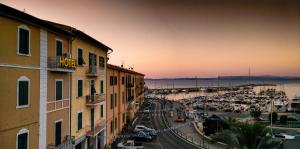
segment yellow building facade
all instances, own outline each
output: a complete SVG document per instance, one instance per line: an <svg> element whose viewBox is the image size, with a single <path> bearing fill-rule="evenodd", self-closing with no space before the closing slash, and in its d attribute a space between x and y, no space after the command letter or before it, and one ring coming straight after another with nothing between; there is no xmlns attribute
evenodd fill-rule
<svg viewBox="0 0 300 149"><path fill-rule="evenodd" d="M143 95L144 87L144 74L139 73L132 70L117 66L108 64L106 78L107 76L107 98L106 107L107 111L106 120L106 136L107 144L111 144L122 131L126 125L130 125L144 100L144 93Z"/></svg>
<svg viewBox="0 0 300 149"><path fill-rule="evenodd" d="M43 20L30 15L7 6L0 4L0 80L1 87L0 114L0 148L35 149L35 148L44 149L74 148L79 149L97 149L104 148L105 144L110 144L122 130L126 124L132 121L140 105L143 101L143 95L139 90L143 91L144 75L135 71L112 65L107 64L108 59L107 54L112 51L110 48L86 34L72 27ZM113 105L110 103L113 99Z"/></svg>
<svg viewBox="0 0 300 149"><path fill-rule="evenodd" d="M74 84L72 90L72 98L71 123L72 121L71 132L72 136L75 136L75 144L76 148L89 148L94 149L99 148L103 148L105 144L105 136L106 94L106 67L107 55L108 47L100 44L101 43L95 44L90 41L85 40L79 37L72 42L72 51L73 55L76 55L78 61L81 61L76 70L72 75L72 84Z"/></svg>
<svg viewBox="0 0 300 149"><path fill-rule="evenodd" d="M59 51L61 56L68 51L70 47L69 42L71 34L65 31L51 25L44 21L27 14L1 4L0 5L0 37L1 41L0 72L0 80L2 91L0 94L2 95L0 116L2 120L0 122L0 138L1 148L16 148L20 149L37 148L51 148L52 145L58 145L63 143L65 137L70 134L68 130L69 124L69 107L70 95L64 92L70 90L70 75L71 71L59 68L59 71L52 69L49 59L56 57ZM56 84L59 80L62 83L60 89L61 96L56 96L57 91ZM57 128L59 122L63 122ZM61 97L58 99L55 97Z"/></svg>

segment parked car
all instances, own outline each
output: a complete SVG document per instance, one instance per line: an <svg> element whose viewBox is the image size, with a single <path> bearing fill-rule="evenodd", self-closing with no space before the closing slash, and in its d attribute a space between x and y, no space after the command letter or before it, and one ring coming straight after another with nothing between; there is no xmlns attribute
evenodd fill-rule
<svg viewBox="0 0 300 149"><path fill-rule="evenodd" d="M287 121L297 121L298 119L296 117L292 116L288 116Z"/></svg>
<svg viewBox="0 0 300 149"><path fill-rule="evenodd" d="M144 142L147 141L152 141L153 139L154 138L150 135L145 133L146 132L140 131L130 136L129 139L134 139L132 140Z"/></svg>
<svg viewBox="0 0 300 149"><path fill-rule="evenodd" d="M136 125L136 126L133 131L135 132L144 131L156 131L154 129L146 127L147 126L141 125Z"/></svg>
<svg viewBox="0 0 300 149"><path fill-rule="evenodd" d="M143 113L148 113L146 114L150 113L150 110L147 106L143 111Z"/></svg>
<svg viewBox="0 0 300 149"><path fill-rule="evenodd" d="M145 133L149 135L154 138L155 136L156 138L157 134L155 130L151 128L149 128L145 126L141 125L137 125L134 130L134 132L140 132L140 131Z"/></svg>
<svg viewBox="0 0 300 149"><path fill-rule="evenodd" d="M121 142L117 144L117 147L121 149L143 149L144 147L143 148L143 143L136 142L133 140L126 140L128 141Z"/></svg>

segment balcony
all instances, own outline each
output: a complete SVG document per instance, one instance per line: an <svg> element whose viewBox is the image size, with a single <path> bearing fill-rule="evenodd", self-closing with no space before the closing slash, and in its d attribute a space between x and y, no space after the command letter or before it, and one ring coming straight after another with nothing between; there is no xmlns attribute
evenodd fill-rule
<svg viewBox="0 0 300 149"><path fill-rule="evenodd" d="M61 72L74 72L75 68L76 70L77 64L77 63L75 59L67 58L69 57L60 56L56 56L54 57L49 57L48 60L48 70L52 71Z"/></svg>
<svg viewBox="0 0 300 149"><path fill-rule="evenodd" d="M96 94L94 95L87 95L86 98L86 106L88 106L92 107L96 106L101 102L105 100L105 95L103 94Z"/></svg>
<svg viewBox="0 0 300 149"><path fill-rule="evenodd" d="M59 145L56 146L52 144L49 144L49 149L73 149L73 147L75 143L75 137L71 136L66 136L65 140Z"/></svg>
<svg viewBox="0 0 300 149"><path fill-rule="evenodd" d="M91 128L91 130L87 132L87 136L95 136L105 128L106 123L105 119L102 119L101 121L96 124L95 125L95 126Z"/></svg>
<svg viewBox="0 0 300 149"><path fill-rule="evenodd" d="M86 72L86 75L90 77L97 77L99 75L98 72L98 67L95 65L90 65L92 66L88 66L88 68Z"/></svg>
<svg viewBox="0 0 300 149"><path fill-rule="evenodd" d="M128 98L128 102L132 102L130 101L134 100L134 96L129 96Z"/></svg>
<svg viewBox="0 0 300 149"><path fill-rule="evenodd" d="M131 83L128 83L127 86L127 88L131 88L135 86Z"/></svg>

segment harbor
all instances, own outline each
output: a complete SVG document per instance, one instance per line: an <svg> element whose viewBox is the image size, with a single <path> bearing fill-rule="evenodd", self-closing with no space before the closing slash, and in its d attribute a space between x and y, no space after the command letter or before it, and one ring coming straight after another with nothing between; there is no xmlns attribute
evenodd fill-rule
<svg viewBox="0 0 300 149"><path fill-rule="evenodd" d="M165 88L147 89L145 96L148 99L165 100L179 106L170 111L175 112L170 115L176 115L173 123L180 123L186 120L190 121L194 121L196 126L202 127L204 119L214 116L222 118L220 119L230 117L242 122L255 122L273 129L273 137L283 142L283 146L288 146L292 148L299 145L300 133L300 114L299 116L300 108L300 96L294 96L292 97L284 91L289 89L281 86L283 85L269 84L245 84L243 85L224 87L205 87ZM276 120L272 124L270 121L270 113L276 112ZM252 115L252 111L257 109L259 109L260 115L256 117ZM286 117L286 122L283 122L282 117Z"/></svg>

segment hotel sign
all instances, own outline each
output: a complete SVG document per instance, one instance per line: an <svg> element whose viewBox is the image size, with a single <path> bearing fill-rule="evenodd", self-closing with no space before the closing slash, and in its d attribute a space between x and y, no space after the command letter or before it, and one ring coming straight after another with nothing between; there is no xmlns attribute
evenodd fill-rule
<svg viewBox="0 0 300 149"><path fill-rule="evenodd" d="M70 69L74 69L75 70L77 66L77 63L75 59L73 59L65 57L63 57L63 56L59 58L59 66L62 68Z"/></svg>

